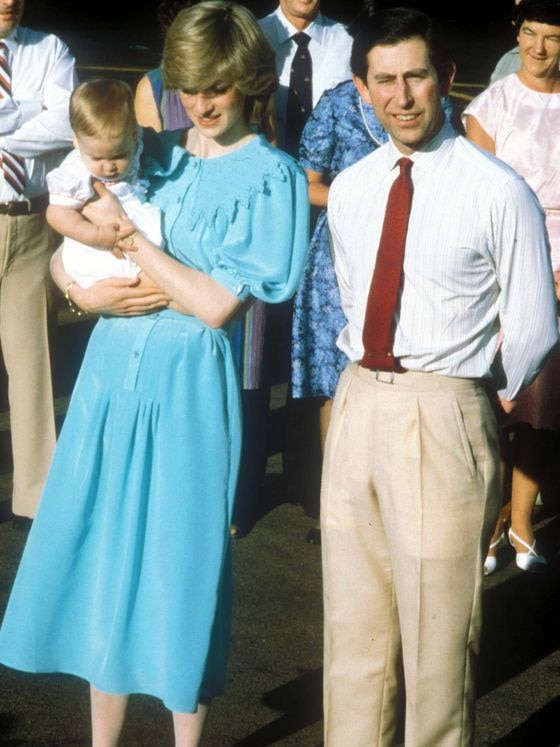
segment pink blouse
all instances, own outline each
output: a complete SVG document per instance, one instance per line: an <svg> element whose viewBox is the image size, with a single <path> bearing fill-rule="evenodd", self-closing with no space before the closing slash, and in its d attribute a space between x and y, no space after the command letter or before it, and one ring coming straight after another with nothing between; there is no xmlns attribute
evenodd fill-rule
<svg viewBox="0 0 560 747"><path fill-rule="evenodd" d="M495 142L496 156L509 164L522 176L535 192L546 213L546 221L551 247L552 264L555 271L560 269L560 93L543 93L532 90L521 82L518 75L514 73L496 82L475 98L463 111L463 122L469 114L474 116L485 131Z"/></svg>

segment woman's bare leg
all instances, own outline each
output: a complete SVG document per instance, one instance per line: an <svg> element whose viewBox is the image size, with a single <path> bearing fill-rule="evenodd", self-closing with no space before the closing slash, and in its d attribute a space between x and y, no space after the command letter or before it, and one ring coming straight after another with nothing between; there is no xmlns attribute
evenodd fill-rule
<svg viewBox="0 0 560 747"><path fill-rule="evenodd" d="M198 709L196 713L185 713L173 712L173 719L175 738L175 747L198 747L204 728L209 708L208 705L199 704Z"/></svg>
<svg viewBox="0 0 560 747"><path fill-rule="evenodd" d="M510 499L511 488L508 484L507 472L508 473L506 460L503 457L500 461L499 474L500 490L502 497L502 506L494 530L493 534L490 539L490 546L487 553L488 557L496 557L498 550L498 541L503 537L506 526L510 522L511 508L511 497Z"/></svg>
<svg viewBox="0 0 560 747"><path fill-rule="evenodd" d="M514 450L514 458L512 478L511 527L512 531L530 546L534 539L532 523L532 515L538 493L546 470L548 444L551 433L526 426L516 428L514 432L513 446ZM527 549L517 542L513 542L517 552L523 552Z"/></svg>
<svg viewBox="0 0 560 747"><path fill-rule="evenodd" d="M92 747L116 747L122 730L128 701L128 695L117 695L105 693L91 685L90 690L92 731Z"/></svg>

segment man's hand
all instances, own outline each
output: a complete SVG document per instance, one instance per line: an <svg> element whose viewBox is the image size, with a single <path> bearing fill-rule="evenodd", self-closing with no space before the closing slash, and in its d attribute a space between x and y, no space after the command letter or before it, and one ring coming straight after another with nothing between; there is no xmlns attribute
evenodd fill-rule
<svg viewBox="0 0 560 747"><path fill-rule="evenodd" d="M507 400L499 397L499 401L502 408L506 415L511 413L516 405L516 401L514 400Z"/></svg>

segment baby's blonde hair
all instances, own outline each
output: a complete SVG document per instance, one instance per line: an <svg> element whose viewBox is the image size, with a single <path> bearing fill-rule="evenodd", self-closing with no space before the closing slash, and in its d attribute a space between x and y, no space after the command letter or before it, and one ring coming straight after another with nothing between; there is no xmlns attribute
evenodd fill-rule
<svg viewBox="0 0 560 747"><path fill-rule="evenodd" d="M247 123L263 133L272 141L275 134L272 97L278 85L275 62L275 54L250 10L236 3L223 0L204 0L179 12L168 29L164 45L162 67L165 88L183 90L189 92L201 92L220 86L232 86L247 97L245 116Z"/></svg>
<svg viewBox="0 0 560 747"><path fill-rule="evenodd" d="M135 136L137 124L134 108L134 98L132 90L128 84L120 80L100 78L94 78L81 83L72 93L70 100L70 122L73 132L77 135L96 137L129 132Z"/></svg>

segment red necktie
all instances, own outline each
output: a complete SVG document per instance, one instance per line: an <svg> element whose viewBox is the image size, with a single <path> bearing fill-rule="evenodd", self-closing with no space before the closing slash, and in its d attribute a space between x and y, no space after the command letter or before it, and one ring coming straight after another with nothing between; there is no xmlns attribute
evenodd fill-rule
<svg viewBox="0 0 560 747"><path fill-rule="evenodd" d="M25 174L24 159L9 152L4 150L0 150L0 167L6 181L16 193L18 197L23 194L25 187ZM0 42L0 98L11 98L12 92L11 70L7 57L7 47L4 42Z"/></svg>
<svg viewBox="0 0 560 747"><path fill-rule="evenodd" d="M404 254L413 188L410 173L413 163L409 158L401 158L398 162L400 173L390 189L376 262L368 297L363 333L364 353L361 365L372 370L403 372L405 370L393 356L393 320L400 289Z"/></svg>

